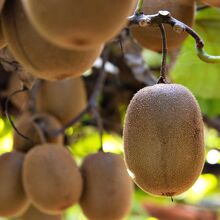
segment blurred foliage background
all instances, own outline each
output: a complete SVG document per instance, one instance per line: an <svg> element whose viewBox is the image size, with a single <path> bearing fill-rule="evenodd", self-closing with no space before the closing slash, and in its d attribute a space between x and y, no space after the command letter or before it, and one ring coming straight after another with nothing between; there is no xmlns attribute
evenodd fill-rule
<svg viewBox="0 0 220 220"><path fill-rule="evenodd" d="M205 125L206 166L203 173L198 180L190 190L182 195L174 198L174 203L168 198L163 198L155 197L145 193L136 187L135 196L134 194L132 213L125 219L130 220L156 220L157 218L150 216L149 207L147 203L174 207L178 204L185 205L193 205L194 209L204 207L217 213L220 211L220 139L219 130L207 123L209 127ZM208 118L208 122L213 122L209 120L217 120L220 116L220 64L208 64L200 61L196 55L194 40L189 36L180 51L175 63L170 70L170 79L174 82L182 84L188 87L194 94L198 100L204 116ZM220 55L220 9L208 8L197 13L197 19L194 28L202 37L205 43L205 49L211 54L215 55ZM93 126L81 126L77 124L66 131L66 134L72 139L72 143L70 149L79 164L86 155L97 152L100 146L99 133ZM12 127L3 116L0 120L0 154L11 151L13 142L12 133ZM105 132L103 137L104 145L104 151L123 154L123 148L122 137L118 134ZM147 65L151 68L155 69L160 66L161 59L161 55L144 49L143 56ZM86 220L78 206L74 206L65 213L65 220ZM125 114L126 107L119 106L122 116ZM198 219L196 218L180 218L183 219Z"/></svg>

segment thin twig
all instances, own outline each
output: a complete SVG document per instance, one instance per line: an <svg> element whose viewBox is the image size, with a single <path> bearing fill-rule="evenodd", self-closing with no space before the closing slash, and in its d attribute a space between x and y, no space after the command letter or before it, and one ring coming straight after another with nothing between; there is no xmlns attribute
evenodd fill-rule
<svg viewBox="0 0 220 220"><path fill-rule="evenodd" d="M166 81L166 67L167 61L166 63L167 59L167 41L165 29L163 24L160 24L159 27L161 32L162 42L162 63L160 71L160 78L158 82L159 83L164 83L165 85Z"/></svg>
<svg viewBox="0 0 220 220"><path fill-rule="evenodd" d="M28 88L24 87L22 89L15 91L7 97L5 104L5 114L9 121L11 125L17 134L26 140L32 143L32 140L28 137L22 134L16 127L9 113L9 102L12 97L20 93L28 91Z"/></svg>
<svg viewBox="0 0 220 220"><path fill-rule="evenodd" d="M205 62L212 63L220 63L220 56L213 56L206 53L204 49L204 43L201 37L191 28L182 22L176 19L171 16L170 12L166 11L160 11L156 14L152 15L139 14L135 14L128 18L129 24L127 25L132 26L136 26L143 27L155 25L168 24L172 26L174 31L181 33L185 31L189 34L195 39L196 43L196 48L198 57Z"/></svg>
<svg viewBox="0 0 220 220"><path fill-rule="evenodd" d="M135 14L137 14L137 15L141 13L142 12L142 8L143 6L144 0L139 0L137 6L135 10Z"/></svg>

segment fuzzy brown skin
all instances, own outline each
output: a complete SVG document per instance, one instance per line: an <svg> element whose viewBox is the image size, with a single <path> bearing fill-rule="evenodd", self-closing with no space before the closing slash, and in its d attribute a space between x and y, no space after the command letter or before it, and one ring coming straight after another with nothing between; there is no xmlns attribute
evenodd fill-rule
<svg viewBox="0 0 220 220"><path fill-rule="evenodd" d="M202 0L203 2L210 5L210 6L219 7L220 7L220 1L218 0Z"/></svg>
<svg viewBox="0 0 220 220"><path fill-rule="evenodd" d="M26 156L24 163L23 174L23 182L25 190L33 205L43 212L50 214L60 214L64 211L69 207L77 203L81 195L82 187L82 178L76 163L66 148L62 147L62 145L48 144L39 145L30 150Z"/></svg>
<svg viewBox="0 0 220 220"><path fill-rule="evenodd" d="M19 219L26 220L61 220L63 219L61 215L49 215L42 212L36 208L32 205L30 207Z"/></svg>
<svg viewBox="0 0 220 220"><path fill-rule="evenodd" d="M76 0L65 0L61 1L57 0L46 0L48 1L41 0L37 1L33 0L23 0L22 2L31 21L38 31L49 40L60 46L68 48L85 50L93 48L109 40L118 34L122 28L126 25L127 17L133 13L136 1L137 0L97 0L93 1L89 0L80 1Z"/></svg>
<svg viewBox="0 0 220 220"><path fill-rule="evenodd" d="M127 173L125 165L123 160L121 156L115 154L100 152L86 157L82 165L81 170L84 180L84 187L82 196L80 202L81 207L85 215L91 220L117 220L121 219L129 213L131 207L133 190L133 186L132 182Z"/></svg>
<svg viewBox="0 0 220 220"><path fill-rule="evenodd" d="M100 54L103 46L98 45L95 49L84 51L80 51L68 50L57 47L47 41L40 36L37 31L33 28L23 10L20 0L8 0L5 5L2 15L2 22L3 32L9 48L14 56L28 71L37 77L42 78L48 80L58 80L70 77L82 75L85 71L92 67L93 63Z"/></svg>
<svg viewBox="0 0 220 220"><path fill-rule="evenodd" d="M204 144L203 123L199 106L191 92L183 86L175 84L159 84L142 89L134 96L129 105L126 116L124 130L124 145L125 157L127 166L131 173L136 184L145 191L156 195L165 196L172 196L180 194L187 190L192 186L199 176L202 170L204 163Z"/></svg>
<svg viewBox="0 0 220 220"><path fill-rule="evenodd" d="M166 10L170 12L173 17L183 22L191 27L193 24L194 18L195 4L195 0L145 0L144 3L143 9L142 11L146 14L154 14L158 13L158 11L162 10ZM144 47L151 50L158 52L162 51L162 43L161 34L159 29L156 25L156 27L147 27L143 28L139 27L134 27L131 29L133 35L139 44ZM187 36L187 33L183 33L179 34L173 31L172 26L164 24L165 28L167 37L167 42L168 50L171 51L179 48Z"/></svg>
<svg viewBox="0 0 220 220"><path fill-rule="evenodd" d="M47 82L49 81L42 82L37 93L36 100L36 107L39 112L47 112L55 116L64 124L68 122L75 117L85 108L87 104L87 100L85 86L82 78L73 78L55 82Z"/></svg>
<svg viewBox="0 0 220 220"><path fill-rule="evenodd" d="M63 126L61 124L56 118L49 114L45 113L38 114L31 116L29 112L28 114L26 111L16 122L16 126L17 128L22 134L31 139L31 142L25 139L19 135L14 130L13 149L16 150L26 152L30 150L34 146L42 143L39 132L35 126L34 119L38 120L40 122L39 124L42 129L49 132L53 130L59 129ZM45 137L47 142L52 143L63 144L64 140L64 135L62 134L52 138L51 137L47 137L45 132Z"/></svg>
<svg viewBox="0 0 220 220"><path fill-rule="evenodd" d="M17 216L23 213L27 209L29 205L29 201L24 191L23 185L22 182L22 170L24 158L24 154L19 152L12 152L10 153L6 153L0 156L0 211L0 216L3 217L12 217Z"/></svg>

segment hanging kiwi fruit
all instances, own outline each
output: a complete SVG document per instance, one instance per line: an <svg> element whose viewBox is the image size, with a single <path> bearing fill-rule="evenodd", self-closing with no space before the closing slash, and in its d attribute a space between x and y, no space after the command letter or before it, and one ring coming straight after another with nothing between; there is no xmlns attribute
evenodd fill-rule
<svg viewBox="0 0 220 220"><path fill-rule="evenodd" d="M202 0L203 2L211 6L218 7L220 7L220 1L218 0Z"/></svg>
<svg viewBox="0 0 220 220"><path fill-rule="evenodd" d="M51 131L54 130L59 129L62 127L61 123L54 117L48 113L44 113L32 115L28 112L25 112L16 122L16 126L20 133L26 136L29 140L25 139L16 132L14 130L13 149L16 150L26 152L30 150L33 147L38 144L40 144L45 141L47 142L54 143L62 144L64 142L64 138L63 134L59 134L58 136L52 138L46 134Z"/></svg>
<svg viewBox="0 0 220 220"><path fill-rule="evenodd" d="M192 27L194 19L195 9L195 0L174 0L176 1L170 0L144 0L142 11L146 14L155 14L161 10L165 10L170 12L172 16L188 25L188 26ZM160 29L156 26L154 27L148 27L144 28L140 27L131 27L131 31L134 37L141 46L148 49L158 52L161 52L162 48ZM179 34L173 31L172 26L164 24L167 36L167 46L169 51L171 51L179 48L187 36L187 33L183 33Z"/></svg>
<svg viewBox="0 0 220 220"><path fill-rule="evenodd" d="M138 186L146 192L161 196L174 196L183 193L192 186L199 176L203 168L204 162L204 144L203 123L200 109L195 98L190 91L181 85L173 84L158 84L156 85L147 87L137 92L131 101L127 110L123 135L124 143L125 159L130 175Z"/></svg>
<svg viewBox="0 0 220 220"><path fill-rule="evenodd" d="M55 46L40 36L36 30L32 26L24 12L22 5L20 0L8 0L5 5L3 9L2 16L2 23L3 33L7 42L9 48L14 56L29 72L37 77L48 80L58 80L70 77L82 75L85 71L92 67L93 63L100 54L103 46L98 45L94 48L89 50L81 51L63 49Z"/></svg>
<svg viewBox="0 0 220 220"><path fill-rule="evenodd" d="M118 220L123 218L129 213L131 206L133 190L133 185L127 173L125 165L123 160L121 156L116 154L100 152L95 154L87 156L82 164L81 169L82 175L84 179L84 184L83 193L80 201L80 205L85 215L91 220Z"/></svg>
<svg viewBox="0 0 220 220"><path fill-rule="evenodd" d="M24 158L24 154L20 152L9 152L11 153L6 153L0 156L0 216L3 217L13 217L18 216L24 213L28 207L29 205L29 200L26 195L23 187L22 180L22 170Z"/></svg>
<svg viewBox="0 0 220 220"><path fill-rule="evenodd" d="M82 178L79 170L74 159L72 157L66 148L61 145L57 144L44 144L33 147L27 154L24 162L23 173L23 182L25 190L33 205L41 211L48 214L57 215L62 213L68 208L78 202L81 195L82 187Z"/></svg>
<svg viewBox="0 0 220 220"><path fill-rule="evenodd" d="M136 0L116 0L112 1L106 0L98 0L92 1L88 0L84 1L70 0L55 1L51 0L44 1L44 0L37 1L33 0L23 0L22 2L27 13L36 29L45 37L52 42L62 47L87 50L92 48L96 48L101 44L106 42L118 34L126 24L128 15L131 15L134 10Z"/></svg>
<svg viewBox="0 0 220 220"><path fill-rule="evenodd" d="M83 79L79 77L75 78L67 79L60 81L51 82L47 81L44 81L39 85L36 97L36 107L39 112L47 112L53 115L57 118L64 124L68 122L75 117L85 108L87 104L87 100L85 87ZM61 103L57 100L62 100L62 103Z"/></svg>

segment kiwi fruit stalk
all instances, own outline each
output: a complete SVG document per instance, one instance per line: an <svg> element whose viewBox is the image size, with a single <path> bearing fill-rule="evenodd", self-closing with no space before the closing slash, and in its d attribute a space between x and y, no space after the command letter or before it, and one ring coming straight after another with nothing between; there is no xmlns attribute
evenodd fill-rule
<svg viewBox="0 0 220 220"><path fill-rule="evenodd" d="M26 91L17 94L11 97L10 100L15 107L21 111L25 111L27 109L28 105L28 93ZM10 77L9 83L6 91L4 91L3 95L8 97L9 96L14 92L20 90L22 88L20 79L19 78L17 74L13 73L12 73Z"/></svg>
<svg viewBox="0 0 220 220"><path fill-rule="evenodd" d="M43 79L50 80L58 80L70 77L82 75L85 71L92 67L93 63L100 54L103 46L98 45L97 47L90 50L83 51L69 50L60 48L55 46L40 36L36 30L32 26L24 12L22 5L20 0L8 0L2 12L2 23L3 33L7 42L9 48L14 56L24 67L28 71L35 76Z"/></svg>
<svg viewBox="0 0 220 220"><path fill-rule="evenodd" d="M173 17L183 22L189 26L192 27L194 19L195 5L195 1L193 0L145 0L143 6L142 11L146 14L155 14L159 12L157 11L164 10L169 11ZM162 52L162 42L160 30L157 26L155 27L148 27L144 28L140 27L131 27L131 31L134 37L141 46L154 51L158 52ZM171 51L179 48L187 36L187 33L183 33L179 34L175 32L170 25L164 24L167 37L167 46L169 51Z"/></svg>
<svg viewBox="0 0 220 220"><path fill-rule="evenodd" d="M68 208L78 202L81 195L82 187L82 178L79 170L74 160L66 148L62 147L62 145L54 144L44 144L36 146L30 150L27 154L24 162L23 175L23 182L25 190L33 205L41 211L49 214L56 215L60 214Z"/></svg>
<svg viewBox="0 0 220 220"><path fill-rule="evenodd" d="M91 220L117 220L121 219L126 216L129 212L131 207L133 190L133 186L132 182L127 173L124 161L121 156L116 154L99 152L95 154L87 156L83 162L81 169L82 175L84 179L84 187L82 196L80 201L80 205L85 215Z"/></svg>
<svg viewBox="0 0 220 220"><path fill-rule="evenodd" d="M18 216L24 212L25 212L29 205L29 201L25 193L22 182L22 170L24 158L24 154L19 152L13 152L9 153L6 153L0 156L0 211L0 216L3 217L13 217Z"/></svg>
<svg viewBox="0 0 220 220"><path fill-rule="evenodd" d="M85 50L97 47L101 44L106 42L118 34L125 25L127 20L127 17L133 13L136 0L115 0L111 1L107 0L97 0L93 1L89 0L80 1L76 0L64 0L60 1L48 0L47 1L41 0L37 1L33 0L23 0L22 2L29 17L33 24L40 33L49 40L62 47Z"/></svg>
<svg viewBox="0 0 220 220"><path fill-rule="evenodd" d="M195 182L199 176L203 168L204 162L204 142L203 123L200 109L196 100L190 91L183 86L176 84L157 84L157 85L146 87L137 92L129 104L126 115L123 134L125 158L130 175L136 184L146 192L161 196L174 196L182 193L189 189Z"/></svg>
<svg viewBox="0 0 220 220"><path fill-rule="evenodd" d="M17 129L24 135L30 139L29 141L25 139L19 135L14 130L13 149L16 150L26 152L36 145L41 144L43 140L44 141L52 143L56 143L61 144L64 142L64 138L63 134L61 134L57 136L52 138L47 135L47 132L49 132L53 130L60 129L62 126L60 122L54 117L51 115L47 113L36 114L32 116L29 112L25 112L21 117L17 119L16 124ZM43 134L43 139L42 137Z"/></svg>
<svg viewBox="0 0 220 220"><path fill-rule="evenodd" d="M203 2L211 6L218 7L220 7L220 1L218 0L202 0Z"/></svg>
<svg viewBox="0 0 220 220"><path fill-rule="evenodd" d="M28 210L17 220L63 220L62 215L49 215L45 213L42 212L36 208L32 205L28 208Z"/></svg>
<svg viewBox="0 0 220 220"><path fill-rule="evenodd" d="M56 117L64 124L68 122L75 117L85 108L87 104L87 100L85 87L83 79L79 77L75 78L67 79L60 81L51 82L47 81L43 81L40 85L36 97L36 107L39 112L48 112Z"/></svg>

